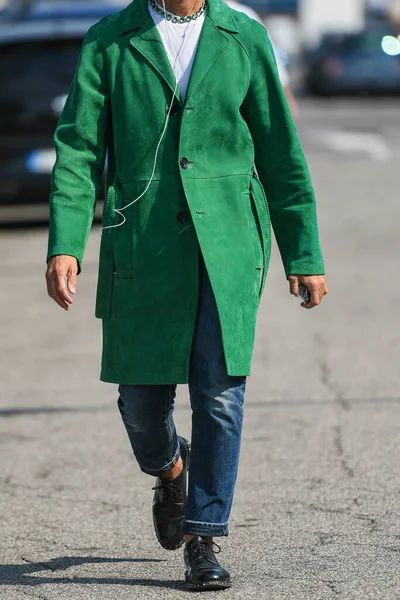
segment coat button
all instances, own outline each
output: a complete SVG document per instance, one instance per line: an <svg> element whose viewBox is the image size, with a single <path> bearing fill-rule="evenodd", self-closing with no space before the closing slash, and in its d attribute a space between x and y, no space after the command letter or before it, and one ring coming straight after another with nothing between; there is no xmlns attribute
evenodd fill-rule
<svg viewBox="0 0 400 600"><path fill-rule="evenodd" d="M170 116L177 116L180 114L181 110L180 104L178 103L173 103L170 112ZM168 107L166 112L168 113L169 107Z"/></svg>
<svg viewBox="0 0 400 600"><path fill-rule="evenodd" d="M181 223L185 223L189 218L189 213L185 211L182 211L177 214L177 220Z"/></svg>
<svg viewBox="0 0 400 600"><path fill-rule="evenodd" d="M180 164L183 169L187 169L189 165L189 161L186 157L182 157L180 161Z"/></svg>

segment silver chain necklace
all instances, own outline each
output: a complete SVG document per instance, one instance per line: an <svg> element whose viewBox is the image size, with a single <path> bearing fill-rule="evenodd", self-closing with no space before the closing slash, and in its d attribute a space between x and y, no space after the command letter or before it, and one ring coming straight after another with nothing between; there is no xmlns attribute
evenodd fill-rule
<svg viewBox="0 0 400 600"><path fill-rule="evenodd" d="M197 12L192 15L184 16L180 17L169 12L164 10L158 3L156 0L149 0L151 6L155 12L172 23L188 23L197 19L202 16L206 9L207 5L206 0L201 7Z"/></svg>

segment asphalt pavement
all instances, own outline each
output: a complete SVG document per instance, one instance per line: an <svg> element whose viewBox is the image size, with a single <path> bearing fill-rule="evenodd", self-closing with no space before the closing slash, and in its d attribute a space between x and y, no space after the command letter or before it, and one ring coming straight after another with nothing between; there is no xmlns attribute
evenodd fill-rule
<svg viewBox="0 0 400 600"><path fill-rule="evenodd" d="M301 309L298 300L290 297L276 247L260 312L253 372L249 380L240 471L231 521L231 536L222 540L221 563L231 571L234 585L230 591L207 593L207 598L274 600L394 600L400 598L400 497L399 454L400 430L400 234L399 168L400 146L398 101L302 101L299 127L317 192L321 234L331 292L322 306L310 312ZM92 232L73 310L67 315L47 298L44 284L45 228L0 230L0 597L5 600L41 599L90 600L158 599L175 600L189 596L182 583L182 552L169 553L158 546L151 524L152 479L140 473L132 458L116 406L116 387L98 382L101 337L100 324L93 316L99 236ZM187 389L180 387L175 418L181 435L191 435Z"/></svg>

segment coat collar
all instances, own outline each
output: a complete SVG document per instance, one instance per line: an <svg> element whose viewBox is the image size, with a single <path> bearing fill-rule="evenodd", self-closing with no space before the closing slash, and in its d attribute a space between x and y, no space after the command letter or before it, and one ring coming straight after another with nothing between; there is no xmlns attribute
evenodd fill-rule
<svg viewBox="0 0 400 600"><path fill-rule="evenodd" d="M131 34L130 42L148 61L169 86L172 92L175 88L176 80L161 39L148 10L148 0L134 0L120 15L119 31L120 35ZM236 25L232 12L223 0L208 0L207 15L196 54L187 90L186 101L191 97L209 70L228 45L229 39L225 32L237 33ZM176 97L180 100L180 93L178 88Z"/></svg>
<svg viewBox="0 0 400 600"><path fill-rule="evenodd" d="M120 13L119 33L122 35L131 31L144 29L153 23L148 10L148 0L133 0L130 5ZM239 33L232 12L223 0L208 0L207 16L211 19L216 27L232 33Z"/></svg>

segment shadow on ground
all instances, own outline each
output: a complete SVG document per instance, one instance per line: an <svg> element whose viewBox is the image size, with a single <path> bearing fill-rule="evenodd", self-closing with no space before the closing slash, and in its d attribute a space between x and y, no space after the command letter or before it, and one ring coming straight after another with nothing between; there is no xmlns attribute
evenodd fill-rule
<svg viewBox="0 0 400 600"><path fill-rule="evenodd" d="M78 577L74 575L70 577L50 576L37 576L33 574L44 571L50 571L55 574L68 569L69 568L86 564L113 563L158 563L166 561L159 559L137 558L80 557L79 557L72 556L55 558L47 562L35 562L22 558L23 564L0 564L0 585L20 585L34 586L46 584L90 584L125 585L162 588L177 589L183 589L184 585L182 581L152 579L148 579L97 577Z"/></svg>
<svg viewBox="0 0 400 600"><path fill-rule="evenodd" d="M36 415L49 414L82 412L87 413L110 410L114 410L114 406L107 406L93 407L94 406L83 407L85 406L77 407L60 406L62 407L48 406L50 407L32 407L10 408L6 408L0 409L0 418L6 418L23 416L28 415Z"/></svg>

